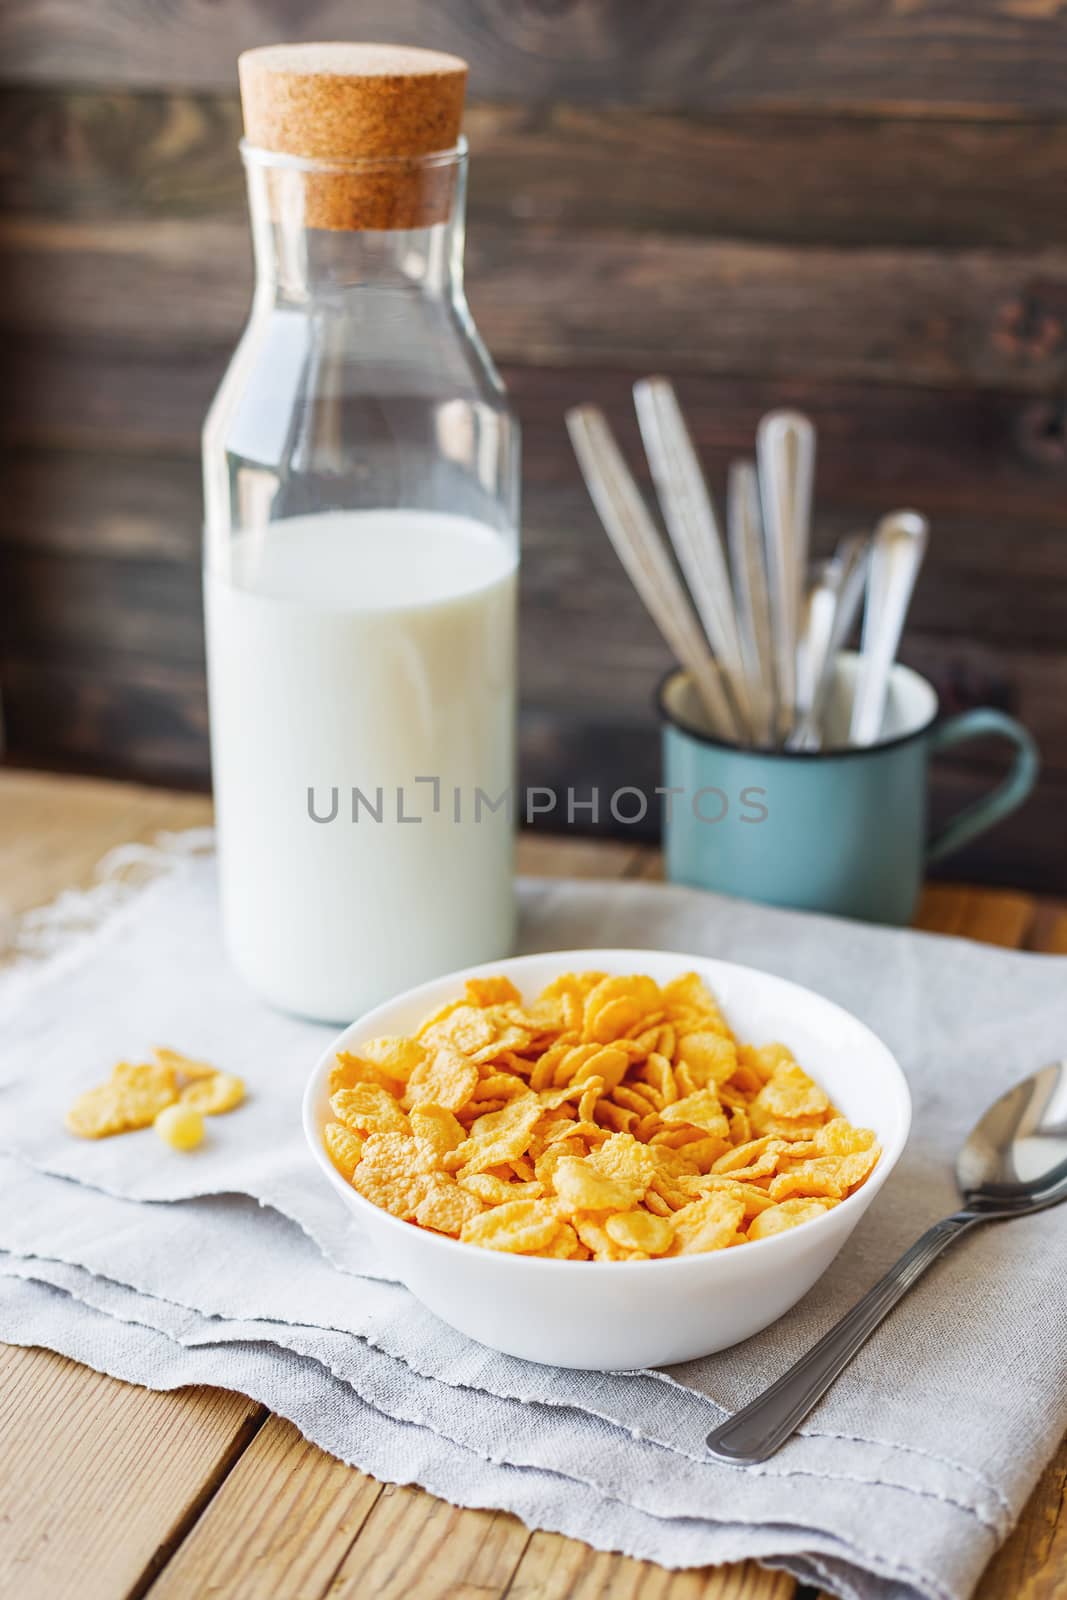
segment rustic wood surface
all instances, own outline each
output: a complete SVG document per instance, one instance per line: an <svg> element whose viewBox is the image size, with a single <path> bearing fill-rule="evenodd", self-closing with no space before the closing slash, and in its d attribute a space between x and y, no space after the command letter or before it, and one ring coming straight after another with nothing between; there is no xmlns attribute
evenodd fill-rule
<svg viewBox="0 0 1067 1600"><path fill-rule="evenodd" d="M286 1422L239 1396L203 1388L162 1395L121 1383L45 1351L0 1347L0 1457L18 1468L0 1473L0 1592L28 1600L174 1600L209 1594L216 1600L414 1600L697 1600L798 1600L793 1581L750 1564L672 1573L545 1532L531 1533L509 1514L456 1509L415 1488L386 1486L325 1456ZM116 843L210 821L210 803L204 798L118 784L8 771L0 772L0 882L9 912L42 903L70 884L87 883L100 856ZM1067 1560L1067 1444L1047 1468L1019 1525L994 1559L978 1591L978 1600L1054 1600L1063 1595ZM934 885L925 892L918 925L1007 947L1067 953L1067 904L1009 891ZM530 873L612 878L658 876L657 853L619 843L525 836L520 843L520 867Z"/></svg>
<svg viewBox="0 0 1067 1600"><path fill-rule="evenodd" d="M941 251L919 248L865 248L860 272L851 249L811 244L803 252L782 244L604 230L585 234L579 251L570 232L510 218L506 223L484 223L471 233L466 251L470 303L480 330L496 357L539 365L600 364L654 367L667 355L673 369L728 374L751 371L783 380L795 376L940 386L993 386L1044 394L1064 376L1067 251L958 250L948 273ZM18 295L0 301L0 330L62 344L80 335L156 351L159 360L211 343L232 350L247 314L251 289L250 244L244 218L181 218L92 221L13 217L0 225L0 247ZM1012 326L1032 296L1046 307L1025 349Z"/></svg>
<svg viewBox="0 0 1067 1600"><path fill-rule="evenodd" d="M803 406L820 426L818 548L901 501L919 504L934 520L934 540L906 640L905 657L932 677L948 709L988 702L1023 716L1042 743L1046 770L1032 806L951 864L953 873L1067 893L1067 651L1061 622L1067 563L1067 14L1060 0L772 0L662 0L651 10L616 0L404 0L359 8L360 33L454 47L471 58L468 279L474 311L514 397L524 430L526 552L522 590L523 777L530 783L656 783L657 737L649 699L665 655L596 523L561 424L565 406L587 397L605 406L637 456L629 385L650 367L675 376L719 494L730 459L751 451L757 417L774 403ZM0 15L0 325L12 366L0 400L5 492L0 497L0 677L9 750L17 760L206 785L207 748L198 581L199 427L247 307L250 264L233 62L239 48L279 37L352 32L353 16L338 0L237 0L206 15L201 0L133 8L124 0L9 0ZM994 751L954 752L934 790L938 816L988 783Z"/></svg>
<svg viewBox="0 0 1067 1600"><path fill-rule="evenodd" d="M586 4L579 0L479 0L396 0L360 8L359 37L458 51L472 63L472 91L481 98L567 98L583 103L671 104L702 111L753 104L802 110L871 107L972 114L977 108L994 113L1062 114L1067 52L1060 0L811 0L764 0L758 7L738 6L731 0L660 0L652 12L623 0ZM230 85L233 59L242 48L279 40L350 38L355 24L348 0L322 0L307 8L261 0L237 0L205 16L201 0L175 0L155 9L148 27L126 0L96 0L90 8L74 0L9 0L0 16L0 49L9 76L32 81L139 85Z"/></svg>
<svg viewBox="0 0 1067 1600"><path fill-rule="evenodd" d="M1067 178L1067 129L1058 121L1033 117L932 121L926 116L863 117L829 113L804 117L754 110L689 117L631 107L474 102L464 124L473 154L467 212L473 226L509 215L557 228L612 228L841 245L1030 246L1035 208L1044 210L1043 243L1067 245L1067 218L1060 203ZM1 184L9 210L106 221L120 214L148 219L243 216L246 187L236 148L242 132L239 107L230 82L216 92L8 88L0 104ZM788 172L787 192L767 183L767 175Z"/></svg>

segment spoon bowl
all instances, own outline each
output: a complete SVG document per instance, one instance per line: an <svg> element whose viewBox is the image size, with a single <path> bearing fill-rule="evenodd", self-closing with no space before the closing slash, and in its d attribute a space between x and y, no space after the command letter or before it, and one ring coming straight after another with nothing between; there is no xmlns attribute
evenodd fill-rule
<svg viewBox="0 0 1067 1600"><path fill-rule="evenodd" d="M966 1208L987 1218L1025 1214L1067 1198L1067 1059L1048 1065L1010 1089L989 1107L972 1131L961 1150L956 1167L957 1183Z"/></svg>

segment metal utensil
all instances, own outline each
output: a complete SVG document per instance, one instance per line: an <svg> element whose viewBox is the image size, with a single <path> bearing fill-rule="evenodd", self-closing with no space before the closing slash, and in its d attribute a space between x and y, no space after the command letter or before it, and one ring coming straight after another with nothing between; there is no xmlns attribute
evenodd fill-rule
<svg viewBox="0 0 1067 1600"><path fill-rule="evenodd" d="M780 411L764 415L757 429L757 459L765 535L767 568L777 676L779 733L784 739L793 729L796 712L796 647L803 586L807 569L815 459L815 430L810 420L798 412Z"/></svg>
<svg viewBox="0 0 1067 1600"><path fill-rule="evenodd" d="M863 596L872 544L869 535L857 534L840 541L831 563L832 575L828 580L834 587L832 619L821 662L818 666L810 703L800 716L787 748L801 750L819 750L823 741L823 721L828 695L833 682L837 657L844 647L853 627Z"/></svg>
<svg viewBox="0 0 1067 1600"><path fill-rule="evenodd" d="M568 432L595 507L625 570L676 659L689 671L713 733L738 741L739 730L703 633L657 529L603 414L593 406L578 406L565 414Z"/></svg>
<svg viewBox="0 0 1067 1600"><path fill-rule="evenodd" d="M729 469L727 500L727 530L740 644L757 742L764 746L774 743L776 691L775 669L758 479L755 464L748 461L735 461Z"/></svg>
<svg viewBox="0 0 1067 1600"><path fill-rule="evenodd" d="M714 505L673 386L664 378L639 379L632 388L642 437L667 529L705 632L718 659L740 723L749 737L754 736L753 718L729 576Z"/></svg>
<svg viewBox="0 0 1067 1600"><path fill-rule="evenodd" d="M797 642L796 667L796 714L798 727L809 717L828 652L841 579L841 565L835 557L813 563L809 583L802 597Z"/></svg>
<svg viewBox="0 0 1067 1600"><path fill-rule="evenodd" d="M752 1464L767 1459L788 1438L882 1320L924 1272L958 1238L979 1223L1028 1215L1067 1200L1067 1062L1067 1058L1040 1070L997 1099L975 1126L957 1158L956 1175L963 1206L929 1229L837 1325L758 1398L707 1435L707 1446L715 1457L738 1465Z"/></svg>
<svg viewBox="0 0 1067 1600"><path fill-rule="evenodd" d="M850 744L866 747L876 742L881 732L888 690L889 676L896 654L914 587L925 553L929 531L927 519L913 511L897 511L883 518L876 529L870 563L862 637L860 670L851 713Z"/></svg>

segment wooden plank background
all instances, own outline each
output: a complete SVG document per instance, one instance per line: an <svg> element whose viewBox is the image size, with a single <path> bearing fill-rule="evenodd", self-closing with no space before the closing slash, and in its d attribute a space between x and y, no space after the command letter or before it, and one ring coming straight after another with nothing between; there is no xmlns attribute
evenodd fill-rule
<svg viewBox="0 0 1067 1600"><path fill-rule="evenodd" d="M934 519L934 540L903 655L935 680L948 710L987 702L1017 713L1036 731L1046 760L1040 791L1023 814L949 864L954 875L1067 891L1067 612L1067 8L1058 0L658 0L392 0L391 5L252 0L136 7L123 0L10 0L0 15L0 333L9 356L0 412L6 448L0 511L0 657L8 746L12 759L204 785L207 756L199 592L199 424L245 314L251 282L233 59L248 44L301 36L390 38L456 49L471 60L469 286L476 319L504 372L524 425L523 779L536 784L657 783L659 746L649 699L666 659L589 508L561 423L565 406L585 397L602 403L636 453L629 384L652 368L674 375L717 485L770 404L801 404L820 426L818 548L895 504L915 503ZM940 817L990 784L1001 753L978 746L940 770L933 809Z"/></svg>

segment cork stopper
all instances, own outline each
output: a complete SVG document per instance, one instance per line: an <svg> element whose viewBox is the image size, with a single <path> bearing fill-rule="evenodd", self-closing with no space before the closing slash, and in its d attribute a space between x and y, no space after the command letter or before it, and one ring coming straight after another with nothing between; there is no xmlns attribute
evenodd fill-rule
<svg viewBox="0 0 1067 1600"><path fill-rule="evenodd" d="M282 190L298 181L302 185L305 226L330 229L389 229L421 227L448 217L456 173L451 165L419 159L453 149L459 140L468 64L456 56L415 48L352 43L269 45L242 53L238 63L245 131L249 144L259 150L331 165L338 170L301 173L298 180L281 168L268 170L268 190L274 215L286 209Z"/></svg>

